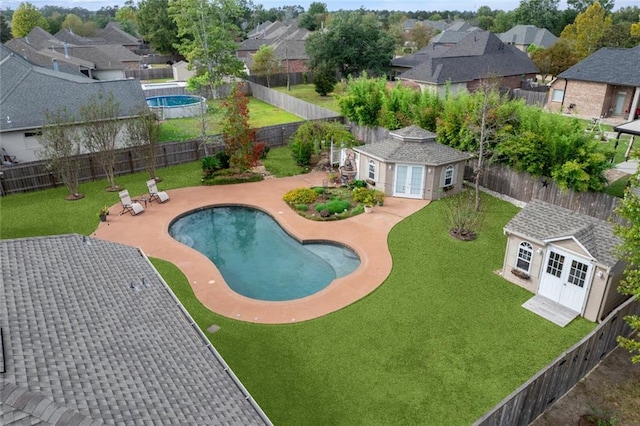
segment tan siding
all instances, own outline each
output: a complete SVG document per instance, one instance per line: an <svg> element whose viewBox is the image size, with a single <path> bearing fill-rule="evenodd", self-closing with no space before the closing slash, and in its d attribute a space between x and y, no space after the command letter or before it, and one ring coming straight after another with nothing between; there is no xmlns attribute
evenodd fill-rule
<svg viewBox="0 0 640 426"><path fill-rule="evenodd" d="M541 247L532 242L509 234L507 242L507 249L505 257L505 264L503 268L503 277L509 281L533 293L537 293L539 282L540 266L542 255L538 254L537 249ZM518 277L511 273L511 270L516 268L517 258L519 246L522 241L527 241L532 245L533 249L531 270L530 271L531 278L527 280Z"/></svg>
<svg viewBox="0 0 640 426"><path fill-rule="evenodd" d="M566 239L568 240L554 241L552 245L556 246L573 254L580 255L578 256L591 258L591 255L584 250L581 246L572 239Z"/></svg>
<svg viewBox="0 0 640 426"><path fill-rule="evenodd" d="M590 321L597 321L598 312L600 311L600 306L602 302L607 280L607 276L603 270L603 278L597 278L597 273L601 268L594 268L591 277L591 281L583 316Z"/></svg>
<svg viewBox="0 0 640 426"><path fill-rule="evenodd" d="M620 304L629 297L618 292L618 287L623 277L624 266L624 262L618 262L615 267L611 269L610 273L611 281L603 297L602 308L598 320L602 320ZM606 278L605 274L604 278Z"/></svg>

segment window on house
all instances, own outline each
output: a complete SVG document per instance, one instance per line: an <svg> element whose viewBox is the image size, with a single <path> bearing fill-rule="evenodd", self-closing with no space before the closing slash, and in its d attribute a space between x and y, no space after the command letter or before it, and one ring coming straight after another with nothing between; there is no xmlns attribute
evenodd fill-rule
<svg viewBox="0 0 640 426"><path fill-rule="evenodd" d="M454 165L450 165L446 167L445 172L443 184L444 188L450 186L454 184Z"/></svg>
<svg viewBox="0 0 640 426"><path fill-rule="evenodd" d="M374 181L375 181L376 169L376 165L374 160L369 160L368 165L368 178Z"/></svg>
<svg viewBox="0 0 640 426"><path fill-rule="evenodd" d="M565 258L564 256L559 254L552 251L549 256L546 272L554 276L559 278L561 276Z"/></svg>
<svg viewBox="0 0 640 426"><path fill-rule="evenodd" d="M517 268L528 273L529 273L530 269L532 256L533 252L533 248L531 244L525 241L520 243L518 251L518 255L516 265Z"/></svg>
<svg viewBox="0 0 640 426"><path fill-rule="evenodd" d="M562 102L564 97L564 90L557 89L553 89L552 96L552 101L555 102Z"/></svg>

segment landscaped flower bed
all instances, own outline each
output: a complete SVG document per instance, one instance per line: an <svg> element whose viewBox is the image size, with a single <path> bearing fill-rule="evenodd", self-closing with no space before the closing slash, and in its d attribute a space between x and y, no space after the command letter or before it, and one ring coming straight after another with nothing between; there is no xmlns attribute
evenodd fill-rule
<svg viewBox="0 0 640 426"><path fill-rule="evenodd" d="M342 187L327 187L297 188L285 194L283 198L298 214L311 220L326 221L344 219L364 212L364 208L362 204L354 200L352 190L348 187L344 186Z"/></svg>

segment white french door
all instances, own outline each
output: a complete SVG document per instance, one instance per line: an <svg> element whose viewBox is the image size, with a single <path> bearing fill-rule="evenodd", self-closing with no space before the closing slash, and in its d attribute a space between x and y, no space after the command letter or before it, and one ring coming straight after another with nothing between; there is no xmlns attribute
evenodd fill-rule
<svg viewBox="0 0 640 426"><path fill-rule="evenodd" d="M422 194L424 189L424 166L408 165L404 165L398 164L395 169L394 186L394 196L413 198L422 198Z"/></svg>
<svg viewBox="0 0 640 426"><path fill-rule="evenodd" d="M550 249L548 253L538 292L540 294L577 312L582 313L590 278L590 265L581 261L581 259L556 249Z"/></svg>

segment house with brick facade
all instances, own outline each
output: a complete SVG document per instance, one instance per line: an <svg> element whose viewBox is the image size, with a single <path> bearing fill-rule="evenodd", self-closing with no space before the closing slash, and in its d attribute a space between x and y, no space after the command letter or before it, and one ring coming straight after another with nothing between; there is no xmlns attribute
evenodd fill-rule
<svg viewBox="0 0 640 426"><path fill-rule="evenodd" d="M557 77L552 83L547 104L547 108L552 111L575 114L589 117L617 117L624 118L630 121L640 114L640 45L633 48L602 48L580 62L561 73Z"/></svg>
<svg viewBox="0 0 640 426"><path fill-rule="evenodd" d="M515 47L504 43L494 34L488 31L471 31L463 39L453 46L438 44L430 44L414 54L394 59L391 64L397 80L413 82L419 85L422 91L429 90L443 95L447 88L453 93L476 90L483 80L490 77L498 77L500 87L512 89L520 88L523 81L535 80L538 69L527 55Z"/></svg>

